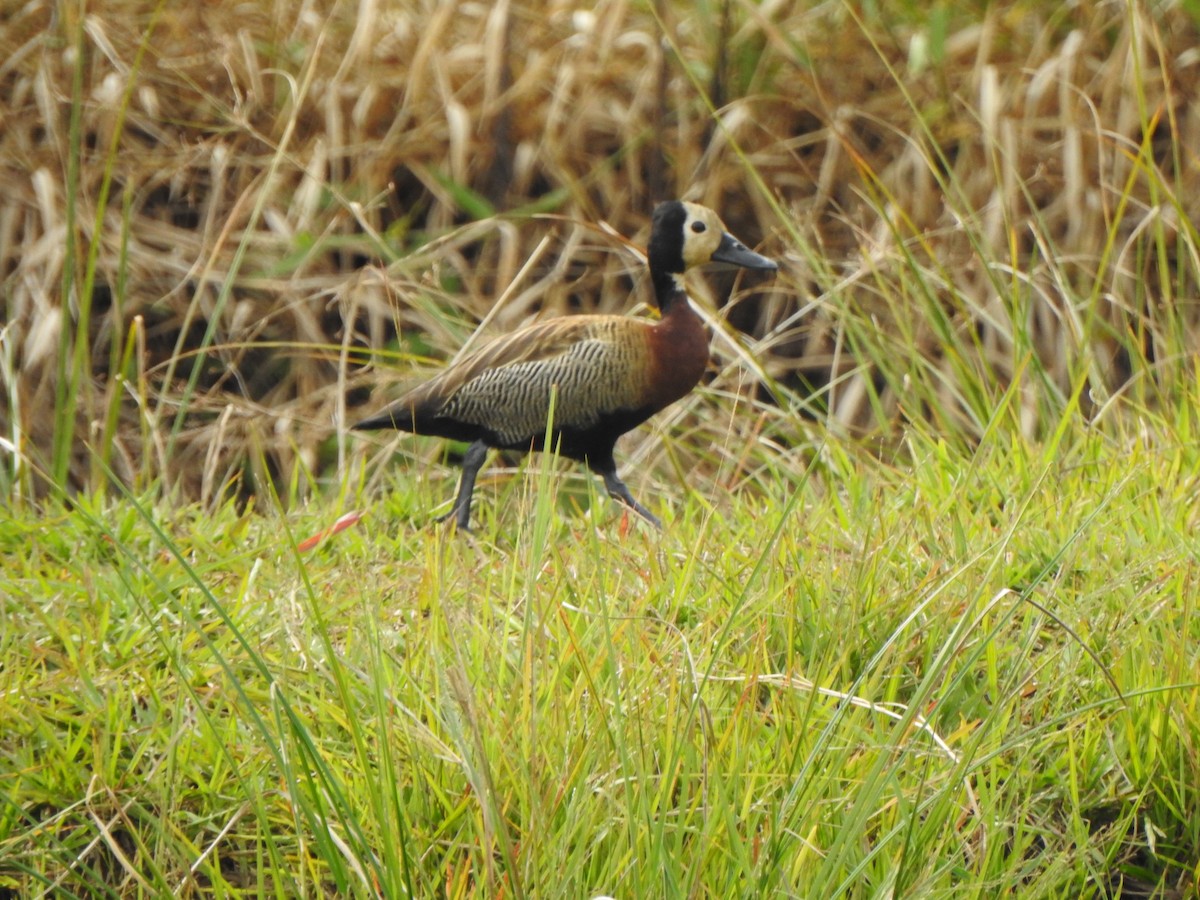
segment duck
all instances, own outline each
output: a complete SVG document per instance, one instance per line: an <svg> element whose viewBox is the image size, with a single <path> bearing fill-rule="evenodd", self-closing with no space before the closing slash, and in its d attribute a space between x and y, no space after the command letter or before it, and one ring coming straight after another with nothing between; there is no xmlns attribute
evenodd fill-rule
<svg viewBox="0 0 1200 900"><path fill-rule="evenodd" d="M582 463L603 480L607 493L661 531L661 520L638 502L618 475L614 454L617 439L689 393L699 382L709 362L709 333L690 302L681 277L688 268L722 262L751 270L777 271L778 263L748 248L731 234L714 211L696 203L672 199L653 208L647 260L658 319L606 314L584 314L546 319L499 337L400 397L377 414L352 424L357 431L386 429L467 442L460 482L451 510L441 520L454 519L458 529L469 533L472 498L478 474L492 449L525 452L544 451L552 405L550 448L567 458Z"/></svg>

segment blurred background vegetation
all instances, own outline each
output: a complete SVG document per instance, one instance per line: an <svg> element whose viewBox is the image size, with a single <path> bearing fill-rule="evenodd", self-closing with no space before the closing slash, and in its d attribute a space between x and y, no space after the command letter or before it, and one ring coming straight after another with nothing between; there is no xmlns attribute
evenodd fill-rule
<svg viewBox="0 0 1200 900"><path fill-rule="evenodd" d="M249 4L31 2L11 8L0 23L0 387L0 489L31 497L55 487L91 490L110 478L208 503L261 490L268 479L299 493L345 476L356 449L344 427L456 352L482 320L493 333L541 316L593 310L637 312L647 296L638 252L654 202L679 195L714 206L734 232L784 263L776 279L716 273L692 281L717 333L708 387L669 416L700 438L745 428L747 438L796 448L819 432L855 436L886 449L909 427L967 444L999 426L1037 440L1074 414L1093 424L1163 410L1191 377L1197 326L1197 42L1196 4L1120 2L958 4L737 2L478 3L429 0ZM748 415L713 415L732 399L754 407ZM634 446L634 456L651 468L661 459Z"/></svg>

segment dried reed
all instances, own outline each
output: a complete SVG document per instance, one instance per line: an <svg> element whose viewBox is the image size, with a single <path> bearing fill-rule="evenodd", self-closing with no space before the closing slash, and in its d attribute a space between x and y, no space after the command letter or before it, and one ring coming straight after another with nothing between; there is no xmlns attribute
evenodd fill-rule
<svg viewBox="0 0 1200 900"><path fill-rule="evenodd" d="M289 5L109 3L89 11L34 0L0 21L0 174L0 272L3 483L15 492L46 489L34 471L83 489L108 476L211 501L232 489L253 493L266 477L303 486L344 472L350 458L343 424L391 393L372 362L389 358L410 379L412 362L454 356L481 319L501 331L537 315L630 310L644 286L638 259L615 234L641 240L654 201L678 194L717 207L732 227L786 262L776 281L738 283L726 308L713 312L716 366L710 389L667 419L730 451L734 473L745 473L745 441L726 441L728 427L785 448L804 440L803 410L834 428L876 434L916 421L972 438L1013 384L1016 425L1036 436L1075 395L1096 416L1118 391L1160 398L1178 381L1197 339L1196 142L1196 25L1178 4L1082 3L1065 12L1017 3L954 23L936 40L922 22L868 20L854 5L730 4L710 22L691 6L602 0L588 11L568 2L488 4L434 0ZM730 275L695 281L700 300L727 296ZM648 444L634 454L652 469L664 456ZM757 404L756 412L728 415L729 398Z"/></svg>

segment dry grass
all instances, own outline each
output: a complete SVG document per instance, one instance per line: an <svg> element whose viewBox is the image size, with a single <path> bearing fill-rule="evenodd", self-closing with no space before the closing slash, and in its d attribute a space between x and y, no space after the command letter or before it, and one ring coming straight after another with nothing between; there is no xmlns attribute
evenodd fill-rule
<svg viewBox="0 0 1200 900"><path fill-rule="evenodd" d="M1184 154L1198 142L1196 24L1175 4L1081 3L1064 12L1030 3L993 7L983 19L872 19L852 4L727 3L725 8L601 1L589 12L570 4L424 2L174 6L122 2L86 9L32 0L0 23L0 174L1 375L7 484L24 491L44 489L29 467L80 488L102 481L101 460L134 485L165 484L202 501L276 480L343 476L350 451L342 425L390 393L364 351L400 346L401 379L412 378L410 356L452 357L483 318L500 331L538 315L629 309L644 287L637 257L617 235L640 242L654 201L679 194L717 207L733 230L786 263L778 279L740 282L721 314L712 389L671 414L721 444L730 425L792 443L803 425L763 403L758 414L728 415L723 396L751 396L762 378L802 391L806 408L830 425L874 434L918 419L972 437L986 427L986 405L972 396L1020 381L1019 426L1034 435L1073 393L1102 410L1115 390L1167 390L1197 339L1196 160ZM695 282L699 298L725 298L733 282L721 274ZM634 451L648 467L661 462L649 447ZM905 396L915 376L929 391Z"/></svg>

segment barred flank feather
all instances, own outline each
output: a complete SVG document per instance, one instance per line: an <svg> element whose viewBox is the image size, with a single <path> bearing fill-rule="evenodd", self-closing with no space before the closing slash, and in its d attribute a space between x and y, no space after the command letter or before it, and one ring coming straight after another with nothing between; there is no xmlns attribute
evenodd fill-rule
<svg viewBox="0 0 1200 900"><path fill-rule="evenodd" d="M493 430L502 445L526 444L545 428L552 390L557 389L555 421L562 428L583 429L593 428L605 414L634 410L640 406L643 386L637 376L646 370L645 338L635 333L647 327L631 319L602 319L592 323L591 331L606 333L605 337L589 336L570 346L565 352L546 359L522 362L487 371L458 390L446 403L439 414ZM619 340L633 332L633 339Z"/></svg>

